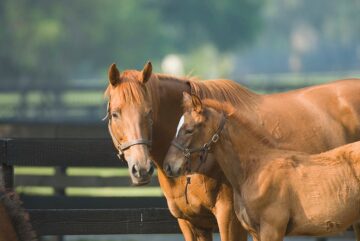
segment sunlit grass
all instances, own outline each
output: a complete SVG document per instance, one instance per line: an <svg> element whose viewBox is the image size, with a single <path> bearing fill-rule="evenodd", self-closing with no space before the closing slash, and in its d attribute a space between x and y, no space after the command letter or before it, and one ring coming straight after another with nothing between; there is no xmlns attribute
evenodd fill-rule
<svg viewBox="0 0 360 241"><path fill-rule="evenodd" d="M149 187L145 186L141 187L132 187L130 183L130 176L129 178L129 186L123 187L91 187L87 188L81 187L69 187L65 189L66 195L73 196L102 196L106 197L137 196L162 196L162 193L160 187ZM126 168L106 168L90 167L86 168L78 167L71 167L66 169L67 175L72 176L97 176L102 177L125 176L129 176L128 169ZM41 175L50 176L55 175L56 169L52 167L15 167L15 175ZM24 186L20 186L15 189L19 193L30 195L54 195L54 189L51 187L42 187ZM153 174L156 176L156 173Z"/></svg>
<svg viewBox="0 0 360 241"><path fill-rule="evenodd" d="M112 196L116 197L127 196L137 196L141 197L148 196L162 196L162 193L160 187L132 187L110 188L76 188L70 187L72 188L67 188L66 191L67 195L72 196Z"/></svg>
<svg viewBox="0 0 360 241"><path fill-rule="evenodd" d="M54 189L51 187L34 187L30 186L28 187L18 186L20 187L16 187L16 192L21 194L32 195L38 195L42 196L44 195L48 196L50 195L54 195Z"/></svg>
<svg viewBox="0 0 360 241"><path fill-rule="evenodd" d="M83 196L118 197L142 197L151 196L149 197L158 196L162 196L162 192L160 187L126 187L116 188L112 187L106 188L103 187L99 188L86 188L80 187L82 188L69 187L71 188L66 188L66 196ZM54 195L54 189L51 187L17 187L16 190L19 193L29 195L39 195L43 196Z"/></svg>
<svg viewBox="0 0 360 241"><path fill-rule="evenodd" d="M103 95L103 92L97 91L85 92L67 91L62 97L64 103L68 105L75 105L79 106L84 105L98 105L105 102Z"/></svg>
<svg viewBox="0 0 360 241"><path fill-rule="evenodd" d="M15 175L46 175L50 176L55 174L55 168L49 167L15 167L15 172L14 170Z"/></svg>
<svg viewBox="0 0 360 241"><path fill-rule="evenodd" d="M102 168L94 167L84 168L72 167L67 169L67 175L72 176L99 176L103 177L120 176L127 176L129 175L128 170L127 168Z"/></svg>

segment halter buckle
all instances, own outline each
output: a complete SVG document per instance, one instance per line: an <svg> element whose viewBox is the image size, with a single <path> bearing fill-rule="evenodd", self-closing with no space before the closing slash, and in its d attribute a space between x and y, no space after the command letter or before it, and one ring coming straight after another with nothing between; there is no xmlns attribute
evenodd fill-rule
<svg viewBox="0 0 360 241"><path fill-rule="evenodd" d="M204 150L202 151L208 151L212 148L211 147L209 143L206 143L204 144L202 149Z"/></svg>
<svg viewBox="0 0 360 241"><path fill-rule="evenodd" d="M216 143L219 139L219 134L217 133L213 135L211 140L212 140L213 143Z"/></svg>
<svg viewBox="0 0 360 241"><path fill-rule="evenodd" d="M190 156L191 154L189 149L187 148L185 148L183 152L183 153L186 158L190 158Z"/></svg>

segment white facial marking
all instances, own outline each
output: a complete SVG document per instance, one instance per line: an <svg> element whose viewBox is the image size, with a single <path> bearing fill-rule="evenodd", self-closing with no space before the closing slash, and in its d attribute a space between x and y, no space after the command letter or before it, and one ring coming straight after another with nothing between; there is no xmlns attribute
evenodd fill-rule
<svg viewBox="0 0 360 241"><path fill-rule="evenodd" d="M184 115L182 115L178 124L176 133L175 137L177 137L179 132L179 131L184 123Z"/></svg>

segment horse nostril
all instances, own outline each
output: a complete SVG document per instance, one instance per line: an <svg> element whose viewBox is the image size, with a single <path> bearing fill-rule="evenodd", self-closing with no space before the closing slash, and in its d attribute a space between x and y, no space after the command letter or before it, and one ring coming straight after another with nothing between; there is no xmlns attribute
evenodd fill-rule
<svg viewBox="0 0 360 241"><path fill-rule="evenodd" d="M154 172L154 166L151 162L150 164L150 167L148 171L148 174L151 176Z"/></svg>
<svg viewBox="0 0 360 241"><path fill-rule="evenodd" d="M132 174L135 176L139 176L139 171L140 169L138 164L134 164L132 167Z"/></svg>

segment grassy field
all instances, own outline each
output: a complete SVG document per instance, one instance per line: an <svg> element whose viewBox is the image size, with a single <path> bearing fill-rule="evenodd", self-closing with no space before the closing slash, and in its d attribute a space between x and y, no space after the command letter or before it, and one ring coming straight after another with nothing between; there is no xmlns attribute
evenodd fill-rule
<svg viewBox="0 0 360 241"><path fill-rule="evenodd" d="M70 196L107 196L111 197L132 196L162 196L162 193L160 187L133 187L129 185L129 187L100 187L96 188L72 187L66 188L66 194ZM128 170L124 168L120 168L116 169L112 168L67 168L67 176L94 176L105 177L128 176ZM51 176L55 174L55 169L47 167L15 167L15 175L38 175ZM25 194L38 195L53 195L55 190L51 187L24 187L20 186L16 188L17 192ZM157 178L156 172L152 178ZM130 182L130 176L129 178L129 184Z"/></svg>

